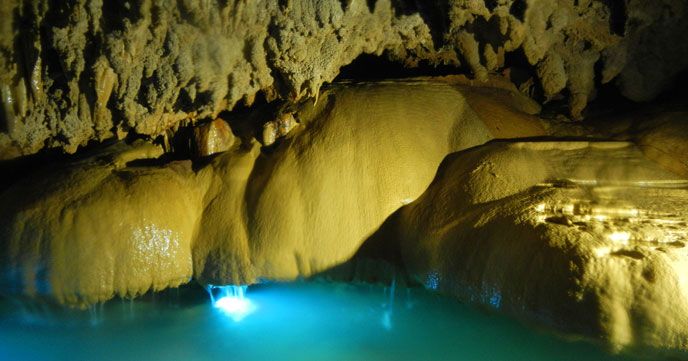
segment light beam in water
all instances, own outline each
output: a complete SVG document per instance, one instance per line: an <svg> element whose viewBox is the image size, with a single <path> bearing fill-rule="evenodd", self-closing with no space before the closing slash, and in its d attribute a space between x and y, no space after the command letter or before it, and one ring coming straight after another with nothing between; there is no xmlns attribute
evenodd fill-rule
<svg viewBox="0 0 688 361"><path fill-rule="evenodd" d="M384 328L388 331L392 330L393 325L392 320L392 314L394 307L394 300L396 289L396 277L394 274L389 292L389 301L385 306L385 310L383 311L382 324Z"/></svg>
<svg viewBox="0 0 688 361"><path fill-rule="evenodd" d="M205 287L211 298L212 305L223 313L230 317L237 323L247 316L255 311L257 307L246 296L247 285L236 286L231 285L221 286L209 285Z"/></svg>

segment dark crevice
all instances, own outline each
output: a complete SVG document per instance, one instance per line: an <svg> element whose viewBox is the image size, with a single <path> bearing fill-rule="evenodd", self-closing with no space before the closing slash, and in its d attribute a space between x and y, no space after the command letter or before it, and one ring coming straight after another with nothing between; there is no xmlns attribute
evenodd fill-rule
<svg viewBox="0 0 688 361"><path fill-rule="evenodd" d="M286 10L290 5L290 0L278 0L278 7L282 10Z"/></svg>
<svg viewBox="0 0 688 361"><path fill-rule="evenodd" d="M477 17L475 21L467 24L466 27L467 31L472 33L476 41L482 46L490 44L495 51L505 43L508 39L500 32L500 22L498 17L494 16L487 20L482 17Z"/></svg>
<svg viewBox="0 0 688 361"><path fill-rule="evenodd" d="M520 48L515 51L505 53L505 69L508 69L508 75L509 79L516 87L529 96L541 103L544 99L544 91L539 81L534 81L537 79L537 75L533 66L529 62L522 48Z"/></svg>
<svg viewBox="0 0 688 361"><path fill-rule="evenodd" d="M569 114L569 110L570 92L568 88L564 88L561 92L560 95L546 102L542 101L538 101L542 104L540 116L541 118L553 120L558 119L563 115ZM541 97L544 99L544 96Z"/></svg>
<svg viewBox="0 0 688 361"><path fill-rule="evenodd" d="M75 154L68 154L59 148L44 148L37 153L8 160L0 161L0 174L7 175L0 178L0 193L16 183L39 172L43 172L46 169L63 167L68 164L87 158L98 152L103 150L117 142L116 138L100 142L93 140L84 146L79 147L79 151Z"/></svg>
<svg viewBox="0 0 688 361"><path fill-rule="evenodd" d="M392 6L397 16L419 14L430 30L431 35L435 48L439 49L444 43L444 35L449 29L450 24L449 13L449 2L445 0L392 0Z"/></svg>
<svg viewBox="0 0 688 361"><path fill-rule="evenodd" d="M105 15L101 17L101 25L103 33L107 34L119 31L124 31L126 27L127 22L132 23L136 23L142 18L142 14L139 13L139 1L134 0L132 1L104 1L103 4L102 13Z"/></svg>
<svg viewBox="0 0 688 361"><path fill-rule="evenodd" d="M656 98L657 100L649 104L639 102L635 102L623 96L617 85L615 85L613 81L606 84L596 83L597 95L595 99L589 103L586 111L588 121L592 123L608 121L608 117L623 117L627 115L634 115L642 113L680 111L685 112L688 96L688 91L684 85L688 80L688 70L687 70L676 76L674 84Z"/></svg>
<svg viewBox="0 0 688 361"><path fill-rule="evenodd" d="M366 3L368 8L371 14L372 13L374 12L377 0L366 0Z"/></svg>
<svg viewBox="0 0 688 361"><path fill-rule="evenodd" d="M515 0L512 4L510 8L510 14L522 22L524 21L525 13L527 6L527 5L525 0Z"/></svg>
<svg viewBox="0 0 688 361"><path fill-rule="evenodd" d="M196 104L196 108L195 109L197 110L202 107L212 107L214 94L211 90L207 90L207 91L197 93L194 102Z"/></svg>
<svg viewBox="0 0 688 361"><path fill-rule="evenodd" d="M154 107L157 93L155 87L161 83L157 76L157 72L154 72L151 77L142 77L137 96L137 103L147 108L150 113Z"/></svg>
<svg viewBox="0 0 688 361"><path fill-rule="evenodd" d="M553 28L554 24L553 23L552 15L550 15L547 20L545 30L549 30Z"/></svg>
<svg viewBox="0 0 688 361"><path fill-rule="evenodd" d="M398 62L392 61L383 56L377 56L369 54L363 54L358 57L350 64L340 69L339 74L334 81L344 80L367 81L400 78L406 78L424 76L440 76L460 74L467 74L469 69L448 65L433 65L425 61L421 61L417 67L409 68Z"/></svg>
<svg viewBox="0 0 688 361"><path fill-rule="evenodd" d="M128 162L124 165L128 168L143 167L159 167L164 166L173 161L178 159L172 159L169 155L169 153L164 153L161 157L157 158L152 158L136 159Z"/></svg>
<svg viewBox="0 0 688 361"><path fill-rule="evenodd" d="M193 155L194 126L188 124L179 127L177 130L168 134L168 143L165 147L165 156L166 160L176 160L191 159ZM155 142L164 144L164 140L159 137Z"/></svg>
<svg viewBox="0 0 688 361"><path fill-rule="evenodd" d="M585 111L587 118L597 118L601 116L619 114L624 113L625 111L638 108L638 104L624 97L617 86L612 81L605 84L602 83L602 75L604 67L603 61L599 60L595 63L594 70L594 76L595 88L594 99L590 99Z"/></svg>
<svg viewBox="0 0 688 361"><path fill-rule="evenodd" d="M257 93L253 103L250 106L242 103L237 104L231 111L225 111L219 114L220 118L227 120L233 133L245 143L249 143L251 138L260 139L262 127L262 125L273 118L275 114L284 103L280 101L269 101L263 91Z"/></svg>
<svg viewBox="0 0 688 361"><path fill-rule="evenodd" d="M28 1L21 12L15 12L14 19L15 28L19 30L15 38L14 51L17 58L15 62L21 67L20 75L27 81L27 86L31 78L32 68L38 59L39 55L38 50L34 45L38 38L38 31L34 23L35 15ZM30 91L30 87L26 91Z"/></svg>
<svg viewBox="0 0 688 361"><path fill-rule="evenodd" d="M121 129L128 131L129 127L126 122L126 117L123 109L119 106L117 97L113 95L117 92L113 89L113 94L108 99L106 107L111 113L113 128L112 130L113 134L117 132L117 127L121 125L123 128Z"/></svg>
<svg viewBox="0 0 688 361"><path fill-rule="evenodd" d="M611 255L621 257L628 257L633 259L640 260L644 259L646 257L641 252L633 250L617 250L619 251L612 252Z"/></svg>
<svg viewBox="0 0 688 361"><path fill-rule="evenodd" d="M350 0L339 0L342 11L346 11L348 8Z"/></svg>
<svg viewBox="0 0 688 361"><path fill-rule="evenodd" d="M623 36L625 33L625 29L627 17L626 1L614 0L603 0L604 4L609 8L610 14L610 29L612 33L618 35Z"/></svg>
<svg viewBox="0 0 688 361"><path fill-rule="evenodd" d="M485 5L490 12L492 13L497 6L498 4L498 0L485 0Z"/></svg>
<svg viewBox="0 0 688 361"><path fill-rule="evenodd" d="M194 106L194 102L195 94L193 97L189 94L190 90L189 86L194 86L190 85L181 89L172 108L173 110L177 111L181 111L186 113L190 113L195 110Z"/></svg>

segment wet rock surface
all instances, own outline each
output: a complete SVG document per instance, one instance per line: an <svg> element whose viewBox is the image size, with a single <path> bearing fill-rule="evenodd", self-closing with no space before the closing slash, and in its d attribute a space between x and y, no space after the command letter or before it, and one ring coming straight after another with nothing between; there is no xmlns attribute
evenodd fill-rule
<svg viewBox="0 0 688 361"><path fill-rule="evenodd" d="M193 274L191 255L191 245L200 215L204 184L195 181L190 162L174 162L165 167L157 168L134 166L137 161L157 154L148 144L131 147L116 146L105 152L67 166L38 171L30 180L19 183L2 194L2 206L0 210L3 220L0 228L3 288L8 292L53 299L60 303L75 305L91 304L117 296L134 297L151 290L159 290L189 282Z"/></svg>
<svg viewBox="0 0 688 361"><path fill-rule="evenodd" d="M0 234L3 277L19 293L48 296L68 304L87 304L119 296L137 295L149 289L169 288L190 280L192 274L200 283L245 284L261 279L290 279L313 274L348 260L389 214L424 191L445 154L484 143L494 137L486 123L505 121L496 116L484 121L463 95L465 88L445 82L417 81L337 86L323 93L317 103L305 103L296 114L302 124L266 148L254 139L234 143L230 149L194 166L190 161L165 162L153 159L163 154L161 148L142 142L130 147L119 146L66 167L48 170L8 189L1 196ZM514 92L513 102L527 109L533 103ZM520 112L532 129L539 121ZM520 113L516 105L503 114ZM497 95L508 91L495 89Z"/></svg>
<svg viewBox="0 0 688 361"><path fill-rule="evenodd" d="M624 142L561 142L502 143L498 142L448 156L427 191L416 201L401 209L395 219L405 267L420 282L433 289L452 294L468 302L481 304L510 313L524 320L603 340L616 349L649 347L684 352L688 346L688 285L685 278L688 263L686 226L688 221L688 180L664 169L646 158L637 146Z"/></svg>

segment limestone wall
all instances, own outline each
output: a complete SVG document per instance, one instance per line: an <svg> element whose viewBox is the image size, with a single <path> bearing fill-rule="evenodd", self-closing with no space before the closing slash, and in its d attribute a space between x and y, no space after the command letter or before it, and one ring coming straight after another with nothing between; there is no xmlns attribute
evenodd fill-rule
<svg viewBox="0 0 688 361"><path fill-rule="evenodd" d="M501 0L485 1L441 0L429 2L424 0L231 1L189 1L11 0L0 3L0 135L0 159L7 159L57 146L70 153L86 143L133 133L154 136L181 125L231 109L240 101L250 105L259 90L269 97L290 100L316 96L322 84L334 80L342 66L349 64L361 54L378 54L412 67L422 61L466 67L478 81L504 68L508 54L523 54L535 76L529 84L541 88L547 99L567 95L572 116L578 118L599 84L617 79L623 94L638 101L654 98L688 62L688 46L685 41L687 4L681 0L642 1L544 0Z"/></svg>

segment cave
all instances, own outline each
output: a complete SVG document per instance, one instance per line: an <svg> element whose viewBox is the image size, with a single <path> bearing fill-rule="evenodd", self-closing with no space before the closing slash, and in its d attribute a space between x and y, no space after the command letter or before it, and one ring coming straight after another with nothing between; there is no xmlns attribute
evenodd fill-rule
<svg viewBox="0 0 688 361"><path fill-rule="evenodd" d="M282 0L278 1L194 0L3 0L0 9L0 360L607 360L688 359L688 94L688 3L684 0Z"/></svg>

